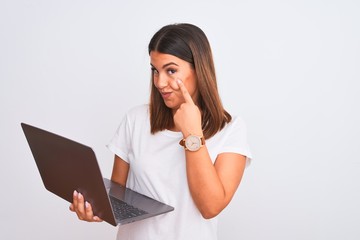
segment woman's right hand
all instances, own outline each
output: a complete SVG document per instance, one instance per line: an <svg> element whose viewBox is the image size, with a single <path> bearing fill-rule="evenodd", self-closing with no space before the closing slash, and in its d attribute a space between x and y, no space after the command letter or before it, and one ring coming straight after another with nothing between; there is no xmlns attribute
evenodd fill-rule
<svg viewBox="0 0 360 240"><path fill-rule="evenodd" d="M73 212L75 212L80 220L91 222L101 222L104 221L97 216L94 216L91 204L84 200L84 198L82 194L77 192L78 191L74 191L73 196L73 202L70 206L69 209Z"/></svg>

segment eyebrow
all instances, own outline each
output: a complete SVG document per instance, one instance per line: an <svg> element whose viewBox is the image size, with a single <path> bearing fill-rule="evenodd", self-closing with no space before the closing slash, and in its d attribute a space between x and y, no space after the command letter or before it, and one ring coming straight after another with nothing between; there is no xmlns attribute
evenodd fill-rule
<svg viewBox="0 0 360 240"><path fill-rule="evenodd" d="M179 65L173 62L169 62L169 63L163 65L162 68L163 69L171 65L174 65L179 66ZM151 66L156 69L151 63L150 64Z"/></svg>

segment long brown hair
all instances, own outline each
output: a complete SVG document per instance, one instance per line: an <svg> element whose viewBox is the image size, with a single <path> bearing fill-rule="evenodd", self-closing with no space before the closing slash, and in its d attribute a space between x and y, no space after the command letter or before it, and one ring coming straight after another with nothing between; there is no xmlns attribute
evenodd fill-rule
<svg viewBox="0 0 360 240"><path fill-rule="evenodd" d="M214 64L210 45L204 32L198 27L191 24L183 23L181 24L173 24L165 26L155 33L150 42L148 48L148 52L154 51L175 56L189 63L195 71L199 92L198 103L202 116L202 126L204 137L207 139L213 136L225 126L225 124L231 121L231 116L223 107L218 91ZM174 124L172 110L166 106L159 92L156 88L153 82L153 74L151 78L150 113L151 134L160 131L173 128Z"/></svg>

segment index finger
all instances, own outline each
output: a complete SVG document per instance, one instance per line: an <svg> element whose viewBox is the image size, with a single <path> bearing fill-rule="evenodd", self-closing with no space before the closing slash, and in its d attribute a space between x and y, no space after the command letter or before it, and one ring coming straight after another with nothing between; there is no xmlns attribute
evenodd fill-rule
<svg viewBox="0 0 360 240"><path fill-rule="evenodd" d="M176 81L180 89L185 100L185 102L194 104L193 100L190 94L185 86L182 81L183 80L177 79L176 80Z"/></svg>

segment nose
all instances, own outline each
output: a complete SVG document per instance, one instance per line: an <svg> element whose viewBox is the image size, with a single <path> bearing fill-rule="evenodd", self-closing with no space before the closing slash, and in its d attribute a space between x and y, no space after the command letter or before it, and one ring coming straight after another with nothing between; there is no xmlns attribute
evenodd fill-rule
<svg viewBox="0 0 360 240"><path fill-rule="evenodd" d="M157 88L161 89L166 87L170 84L169 83L170 80L168 76L159 74L159 75L155 77L154 75L154 83Z"/></svg>

